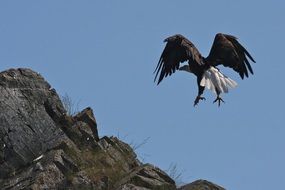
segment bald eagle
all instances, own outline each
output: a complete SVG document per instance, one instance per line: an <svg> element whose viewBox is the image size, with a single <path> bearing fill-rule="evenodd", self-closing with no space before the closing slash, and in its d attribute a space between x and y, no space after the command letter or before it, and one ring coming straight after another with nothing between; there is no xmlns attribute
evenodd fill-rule
<svg viewBox="0 0 285 190"><path fill-rule="evenodd" d="M205 88L212 90L217 96L213 103L217 102L219 107L223 100L220 95L222 93L227 93L229 88L234 88L237 84L237 83L220 72L220 70L216 67L220 65L231 68L239 74L242 79L249 76L249 72L253 74L252 68L249 62L248 57L252 62L256 62L249 53L237 40L235 36L219 33L215 37L213 44L208 57L203 57L192 42L180 34L173 35L165 39L166 45L162 53L154 73L156 73L154 81L158 80L157 85L165 78L173 74L177 70L187 71L197 76L198 94L194 102L194 107L198 104L200 100L206 100L202 95ZM184 62L188 60L188 64L180 67L180 63Z"/></svg>

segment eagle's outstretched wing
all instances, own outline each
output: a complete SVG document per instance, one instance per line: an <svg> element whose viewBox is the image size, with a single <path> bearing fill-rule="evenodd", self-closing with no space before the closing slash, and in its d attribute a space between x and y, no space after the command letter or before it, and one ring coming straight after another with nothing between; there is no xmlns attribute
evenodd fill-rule
<svg viewBox="0 0 285 190"><path fill-rule="evenodd" d="M216 66L221 64L225 66L225 67L229 67L233 69L237 72L238 72L242 79L244 78L244 74L247 78L248 76L248 69L252 75L253 71L248 59L246 58L249 58L252 62L256 62L255 61L245 48L237 41L237 38L231 35L224 34L218 33L215 37L211 50L208 57L206 59L207 63L212 64L210 65Z"/></svg>
<svg viewBox="0 0 285 190"><path fill-rule="evenodd" d="M167 43L162 53L154 73L156 72L156 75L154 80L155 82L159 73L160 73L158 80L157 85L166 77L169 75L169 76L177 70L179 69L179 65L183 62L188 60L188 61L190 65L193 61L194 62L198 64L203 64L203 60L201 55L197 49L192 42L191 42L183 36L179 34L177 34L172 36L165 39L164 42L168 42Z"/></svg>

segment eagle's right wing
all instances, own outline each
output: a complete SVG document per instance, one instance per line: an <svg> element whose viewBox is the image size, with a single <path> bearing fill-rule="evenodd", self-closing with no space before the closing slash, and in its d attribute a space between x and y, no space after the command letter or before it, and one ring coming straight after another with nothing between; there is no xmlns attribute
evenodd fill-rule
<svg viewBox="0 0 285 190"><path fill-rule="evenodd" d="M183 62L188 60L189 65L190 64L194 62L198 64L203 64L203 60L201 55L197 49L192 42L191 42L183 36L179 34L177 34L172 36L165 39L164 42L168 42L167 43L162 53L154 73L156 72L156 75L154 80L155 82L159 74L157 85L165 78L169 75L169 76L177 70L179 69L179 65Z"/></svg>

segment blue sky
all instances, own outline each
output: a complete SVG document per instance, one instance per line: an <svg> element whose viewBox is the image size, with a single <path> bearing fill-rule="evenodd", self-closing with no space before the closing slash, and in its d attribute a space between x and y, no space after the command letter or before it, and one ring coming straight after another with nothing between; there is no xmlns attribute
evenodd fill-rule
<svg viewBox="0 0 285 190"><path fill-rule="evenodd" d="M282 189L285 185L285 126L284 99L285 95L284 76L285 65L283 60L285 39L284 11L285 3L281 1L248 1L244 0L231 2L225 0L211 1L167 1L163 0L149 1L76 1L70 0L30 1L0 1L0 69L24 67L40 72L61 95L68 94L82 109L88 106L93 108L99 127L99 134L120 136L125 141L139 144L149 137L148 142L136 150L142 159L166 170L173 162L182 173L184 182L190 182L200 178L212 181L229 189L253 190ZM196 80L194 76L184 72L178 72L166 79L157 87L153 82L153 71L164 47L163 40L170 35L181 33L192 41L204 56L208 56L215 34L219 32L235 35L254 57L257 63L252 65L256 75L242 81L236 73L228 69L221 68L226 74L238 82L238 87L223 97L226 103L219 108L211 102L216 98L210 91L205 93L206 101L200 103L198 107L193 108L193 102L197 92Z"/></svg>

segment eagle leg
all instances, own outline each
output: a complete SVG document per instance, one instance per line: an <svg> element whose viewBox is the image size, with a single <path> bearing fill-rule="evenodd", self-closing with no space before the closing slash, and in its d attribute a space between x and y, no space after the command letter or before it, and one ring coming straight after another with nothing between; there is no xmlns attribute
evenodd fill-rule
<svg viewBox="0 0 285 190"><path fill-rule="evenodd" d="M218 107L220 107L221 102L225 103L223 99L218 95L217 98L212 102L214 103L218 102Z"/></svg>
<svg viewBox="0 0 285 190"><path fill-rule="evenodd" d="M197 104L198 106L199 101L202 100L206 100L205 97L200 97L202 96L198 95L195 100L194 103L194 108Z"/></svg>
<svg viewBox="0 0 285 190"><path fill-rule="evenodd" d="M204 91L205 87L200 85L201 80L201 76L198 76L197 78L198 90L198 94L194 102L194 108L197 104L198 106L199 101L202 100L206 100L204 96L203 98L202 95Z"/></svg>

